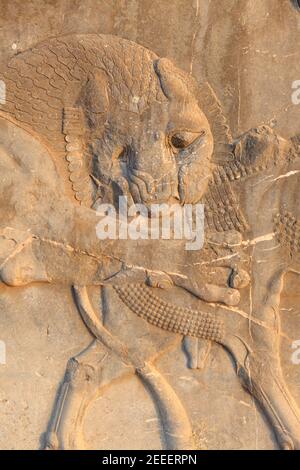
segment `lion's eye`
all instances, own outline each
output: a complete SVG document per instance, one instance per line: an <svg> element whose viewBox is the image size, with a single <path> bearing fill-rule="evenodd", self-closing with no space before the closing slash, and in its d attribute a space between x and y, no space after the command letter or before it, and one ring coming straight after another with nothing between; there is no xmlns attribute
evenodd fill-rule
<svg viewBox="0 0 300 470"><path fill-rule="evenodd" d="M170 136L170 142L173 148L177 150L185 149L201 136L205 136L205 132L204 130L200 132L195 132L181 131L175 133Z"/></svg>

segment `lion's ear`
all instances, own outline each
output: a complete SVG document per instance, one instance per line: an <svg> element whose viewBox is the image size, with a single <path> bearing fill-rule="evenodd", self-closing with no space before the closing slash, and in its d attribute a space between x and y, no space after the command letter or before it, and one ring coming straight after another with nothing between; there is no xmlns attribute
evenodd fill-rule
<svg viewBox="0 0 300 470"><path fill-rule="evenodd" d="M108 87L108 83L107 76L104 71L99 70L89 76L86 82L82 88L79 95L77 103L83 109L85 114L89 117L89 120L92 120L93 114L95 119L97 119L98 115L102 115L107 113L109 108Z"/></svg>
<svg viewBox="0 0 300 470"><path fill-rule="evenodd" d="M169 99L177 98L175 99L185 98L190 91L190 87L192 79L186 74L182 71L177 68L169 59L163 58L157 60L154 64L154 68L160 80L161 87L165 96Z"/></svg>

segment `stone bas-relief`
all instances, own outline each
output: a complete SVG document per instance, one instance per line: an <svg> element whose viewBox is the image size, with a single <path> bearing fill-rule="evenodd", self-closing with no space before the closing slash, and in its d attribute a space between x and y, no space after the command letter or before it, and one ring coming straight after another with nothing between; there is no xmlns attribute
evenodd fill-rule
<svg viewBox="0 0 300 470"><path fill-rule="evenodd" d="M190 417L184 404L157 365L158 359L180 345L188 367L202 374L213 342L220 344L232 357L240 383L258 403L280 447L286 449L300 449L300 411L282 375L280 353L280 299L287 272L298 273L299 217L296 199L299 169L299 138L284 140L265 125L252 130L233 140L219 103L209 84L200 84L169 61L132 42L114 36L72 35L51 39L13 57L1 75L7 90L6 102L0 107L1 159L1 281L12 289L38 283L50 283L70 286L78 312L94 340L68 362L53 405L42 445L48 449L79 449L93 447L85 438L83 431L87 410L99 395L109 393L114 385L136 374L155 405L160 424L162 449L192 449L197 446ZM200 251L186 251L183 240L99 240L96 235L98 219L96 209L100 203L113 203L118 211L119 195L127 197L129 202L148 206L152 203L205 204L205 245ZM91 300L90 289L98 287L97 303Z"/></svg>

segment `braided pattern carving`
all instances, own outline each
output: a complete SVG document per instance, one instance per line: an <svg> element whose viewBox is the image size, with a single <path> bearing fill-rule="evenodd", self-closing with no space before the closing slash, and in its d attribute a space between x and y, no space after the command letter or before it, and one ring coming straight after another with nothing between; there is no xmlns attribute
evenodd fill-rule
<svg viewBox="0 0 300 470"><path fill-rule="evenodd" d="M149 288L144 285L137 284L124 287L113 286L120 299L137 315L153 325L165 330L180 334L186 336L192 336L210 340L220 342L224 336L224 327L223 322L217 319L215 314L203 312L181 307L174 305L163 300L151 293Z"/></svg>
<svg viewBox="0 0 300 470"><path fill-rule="evenodd" d="M91 182L88 176L89 173L86 167L86 160L84 157L84 141L83 137L84 129L82 113L81 108L65 107L63 111L63 133L65 134L66 148L66 158L68 162L69 178L72 183L72 188L75 194L76 199L86 206L91 206L92 201L91 198Z"/></svg>
<svg viewBox="0 0 300 470"><path fill-rule="evenodd" d="M209 184L208 190L204 198L206 221L210 229L218 231L236 230L240 232L244 232L249 228L240 207L234 191L234 187L233 183L263 172L278 165L280 161L293 161L299 154L299 137L292 138L292 144L287 151L285 155L280 155L278 149L273 153L272 157L261 160L258 162L247 159L242 161L232 155L234 160L226 162L215 169Z"/></svg>
<svg viewBox="0 0 300 470"><path fill-rule="evenodd" d="M300 252L300 223L290 212L284 212L276 215L274 219L274 230L276 238L281 245L286 246L289 250L291 257L292 255Z"/></svg>
<svg viewBox="0 0 300 470"><path fill-rule="evenodd" d="M241 210L234 192L229 182L215 178L210 183L204 199L204 206L206 222L210 230L215 230L219 232L226 231L235 230L241 233L247 230L248 226Z"/></svg>

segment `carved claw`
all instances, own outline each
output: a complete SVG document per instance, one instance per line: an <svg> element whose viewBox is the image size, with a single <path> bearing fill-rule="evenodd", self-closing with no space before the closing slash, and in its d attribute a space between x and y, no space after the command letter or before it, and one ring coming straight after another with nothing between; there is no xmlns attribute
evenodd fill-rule
<svg viewBox="0 0 300 470"><path fill-rule="evenodd" d="M234 306L238 304L240 300L240 296L239 291L230 287L224 287L206 283L202 285L188 279L188 278L175 275L170 275L175 285L184 289L191 293L200 299L209 302L218 302L223 303L229 306Z"/></svg>
<svg viewBox="0 0 300 470"><path fill-rule="evenodd" d="M148 271L147 283L150 287L154 287L163 289L167 289L171 288L174 284L172 278L168 275L166 273L160 272L157 273L153 271Z"/></svg>
<svg viewBox="0 0 300 470"><path fill-rule="evenodd" d="M236 289L240 289L244 288L248 286L250 282L250 277L248 273L244 270L237 270L233 269L231 274L229 278L229 286L232 288Z"/></svg>

